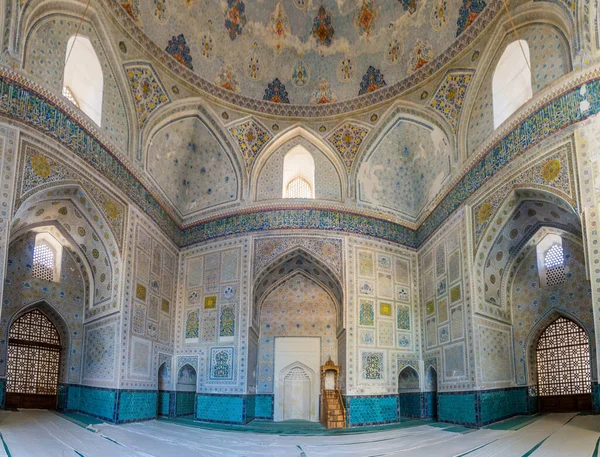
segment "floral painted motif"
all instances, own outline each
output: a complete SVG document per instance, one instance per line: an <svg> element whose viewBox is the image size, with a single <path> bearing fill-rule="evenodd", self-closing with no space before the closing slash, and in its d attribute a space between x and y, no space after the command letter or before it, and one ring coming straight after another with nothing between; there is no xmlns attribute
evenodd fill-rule
<svg viewBox="0 0 600 457"><path fill-rule="evenodd" d="M228 306L224 307L221 313L219 325L219 335L222 337L233 337L235 329L235 315L232 306Z"/></svg>
<svg viewBox="0 0 600 457"><path fill-rule="evenodd" d="M288 16L285 12L282 2L280 1L276 6L276 7L270 18L271 30L277 40L277 43L275 47L276 51L281 51L283 47L281 40L290 33L290 28Z"/></svg>
<svg viewBox="0 0 600 457"><path fill-rule="evenodd" d="M368 130L357 125L346 122L343 126L339 128L329 136L328 141L336 150L340 154L349 172L358 152L360 146L368 133Z"/></svg>
<svg viewBox="0 0 600 457"><path fill-rule="evenodd" d="M368 70L363 76L362 80L360 84L359 95L361 95L372 92L386 86L387 85L385 81L383 76L380 71L372 66L369 66Z"/></svg>
<svg viewBox="0 0 600 457"><path fill-rule="evenodd" d="M193 310L188 312L187 316L186 325L185 338L187 339L194 338L198 338L199 332L199 316L197 310Z"/></svg>
<svg viewBox="0 0 600 457"><path fill-rule="evenodd" d="M262 62L259 53L259 47L257 43L254 43L252 47L252 52L246 59L244 68L246 76L250 79L254 81L261 80L263 71L262 66Z"/></svg>
<svg viewBox="0 0 600 457"><path fill-rule="evenodd" d="M288 94L286 90L285 85L276 77L271 84L270 82L265 90L265 93L263 99L269 101L276 103L290 103L288 98Z"/></svg>
<svg viewBox="0 0 600 457"><path fill-rule="evenodd" d="M402 6L404 11L408 11L411 14L415 13L417 9L418 5L418 0L399 0L399 1Z"/></svg>
<svg viewBox="0 0 600 457"><path fill-rule="evenodd" d="M323 46L330 46L335 32L332 22L332 18L323 5L321 5L316 16L313 21L313 26L311 30L311 35L317 40L317 44Z"/></svg>
<svg viewBox="0 0 600 457"><path fill-rule="evenodd" d="M167 0L154 0L154 8L153 12L154 16L158 23L162 24L166 23L169 17L169 8Z"/></svg>
<svg viewBox="0 0 600 457"><path fill-rule="evenodd" d="M318 82L317 86L312 95L311 100L311 104L322 104L331 103L337 101L337 98L331 87L331 84L327 80L323 78Z"/></svg>
<svg viewBox="0 0 600 457"><path fill-rule="evenodd" d="M345 82L350 81L354 77L356 69L356 64L354 60L350 58L343 58L339 63L337 69L337 77L341 82Z"/></svg>
<svg viewBox="0 0 600 457"><path fill-rule="evenodd" d="M388 43L387 50L385 55L385 59L388 64L393 65L397 63L404 52L404 46L402 41L398 39L393 39Z"/></svg>
<svg viewBox="0 0 600 457"><path fill-rule="evenodd" d="M207 31L200 34L199 43L199 51L201 56L205 59L209 61L213 61L215 57L214 48L214 41L212 35L210 31Z"/></svg>
<svg viewBox="0 0 600 457"><path fill-rule="evenodd" d="M227 0L227 9L225 13L225 20L224 25L229 34L230 39L233 40L242 33L242 27L246 24L245 5L242 0Z"/></svg>
<svg viewBox="0 0 600 457"><path fill-rule="evenodd" d="M431 22L433 30L441 30L446 26L448 19L447 0L436 0L431 11Z"/></svg>
<svg viewBox="0 0 600 457"><path fill-rule="evenodd" d="M459 17L457 23L457 31L456 36L458 36L466 30L475 20L479 15L486 7L486 2L483 0L463 0L462 6L459 11Z"/></svg>
<svg viewBox="0 0 600 457"><path fill-rule="evenodd" d="M302 60L299 60L292 70L292 74L291 79L294 85L298 87L303 87L307 85L310 79L310 73L308 69Z"/></svg>
<svg viewBox="0 0 600 457"><path fill-rule="evenodd" d="M456 72L447 75L434 96L431 101L430 106L442 114L448 121L455 132L457 131L459 120L467 90L471 81L472 76L472 72Z"/></svg>
<svg viewBox="0 0 600 457"><path fill-rule="evenodd" d="M191 70L193 70L192 58L190 54L190 50L186 42L184 35L180 34L178 37L173 36L171 40L170 39L166 48L166 52L168 53L179 62L187 67Z"/></svg>
<svg viewBox="0 0 600 457"><path fill-rule="evenodd" d="M230 65L226 65L221 68L217 74L215 82L218 86L236 93L240 93L240 86L237 80L235 70Z"/></svg>
<svg viewBox="0 0 600 457"><path fill-rule="evenodd" d="M376 20L378 15L378 11L375 5L374 0L362 0L362 2L357 8L355 14L355 24L357 27L360 35L370 36L374 30L376 25Z"/></svg>
<svg viewBox="0 0 600 457"><path fill-rule="evenodd" d="M166 92L151 67L144 65L126 66L126 74L134 97L138 119L138 123L141 128L144 125L150 115L159 107L169 101Z"/></svg>
<svg viewBox="0 0 600 457"><path fill-rule="evenodd" d="M434 57L434 53L431 44L426 41L422 40L418 40L410 54L408 65L408 72L412 73L419 69L428 63Z"/></svg>
<svg viewBox="0 0 600 457"><path fill-rule="evenodd" d="M374 352L370 353L363 353L363 375L364 379L371 380L376 380L383 379L383 353L379 352Z"/></svg>

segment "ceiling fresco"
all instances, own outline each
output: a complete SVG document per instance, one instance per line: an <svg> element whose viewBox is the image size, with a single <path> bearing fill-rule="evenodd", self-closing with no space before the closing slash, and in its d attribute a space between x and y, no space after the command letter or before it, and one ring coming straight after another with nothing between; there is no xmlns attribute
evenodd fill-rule
<svg viewBox="0 0 600 457"><path fill-rule="evenodd" d="M451 154L452 149L447 138L441 129L405 119L398 119L387 131L361 164L358 176L358 198L360 202L376 208L389 211L409 220L416 220L428 202L432 201L440 190L450 174Z"/></svg>
<svg viewBox="0 0 600 457"><path fill-rule="evenodd" d="M238 197L238 178L233 165L228 155L201 118L193 116L173 121L157 132L152 138L147 155L147 170L182 217L188 216L198 211L208 209L215 206L236 201Z"/></svg>
<svg viewBox="0 0 600 457"><path fill-rule="evenodd" d="M431 0L380 0L326 1L314 3L310 0L266 0L259 2L239 0L186 0L179 2L164 0L123 0L120 5L154 43L179 62L206 80L228 90L258 100L301 105L322 104L348 100L398 83L446 52L487 8L485 0Z"/></svg>

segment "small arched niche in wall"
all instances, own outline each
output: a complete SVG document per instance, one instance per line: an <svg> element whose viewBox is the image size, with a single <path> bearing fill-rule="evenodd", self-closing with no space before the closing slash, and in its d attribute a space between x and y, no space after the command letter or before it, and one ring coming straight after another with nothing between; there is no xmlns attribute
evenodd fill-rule
<svg viewBox="0 0 600 457"><path fill-rule="evenodd" d="M256 201L278 200L284 198L295 198L337 201L342 201L342 185L341 168L321 149L314 143L301 135L298 135L280 145L267 156L259 165L252 192Z"/></svg>
<svg viewBox="0 0 600 457"><path fill-rule="evenodd" d="M178 373L177 382L177 391L184 392L195 392L197 384L197 373L195 369L189 364L184 364L181 368Z"/></svg>

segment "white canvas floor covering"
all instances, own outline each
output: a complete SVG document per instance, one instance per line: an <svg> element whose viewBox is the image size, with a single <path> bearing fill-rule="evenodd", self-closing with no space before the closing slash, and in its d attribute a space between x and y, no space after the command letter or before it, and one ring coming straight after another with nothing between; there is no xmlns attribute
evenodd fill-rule
<svg viewBox="0 0 600 457"><path fill-rule="evenodd" d="M156 421L115 426L108 424L95 425L91 431L48 411L26 410L17 412L0 411L0 432L11 457L139 457L171 456L184 457L240 456L251 457L309 457L342 456L346 457L389 456L459 456L467 453L468 457L505 457L529 455L533 457L591 456L600 437L600 416L575 416L571 414L556 414L545 416L516 431L483 429L464 434L448 432L442 429L426 425L416 427L352 435L316 436L301 435L283 436L245 432L209 430ZM4 447L0 441L0 457L6 456Z"/></svg>

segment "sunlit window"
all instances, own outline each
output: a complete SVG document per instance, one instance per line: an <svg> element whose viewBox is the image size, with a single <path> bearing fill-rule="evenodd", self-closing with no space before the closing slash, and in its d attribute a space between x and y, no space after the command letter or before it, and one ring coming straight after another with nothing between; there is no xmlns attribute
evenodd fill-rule
<svg viewBox="0 0 600 457"><path fill-rule="evenodd" d="M63 83L63 94L66 98L91 118L97 125L101 126L103 94L103 74L100 62L89 39L82 36L72 36L67 43Z"/></svg>
<svg viewBox="0 0 600 457"><path fill-rule="evenodd" d="M545 264L546 268L551 268L564 265L563 249L561 245L553 245L547 252L545 256Z"/></svg>
<svg viewBox="0 0 600 457"><path fill-rule="evenodd" d="M496 128L512 115L515 111L527 101L532 98L532 90L531 71L529 66L530 58L529 46L526 40L517 40L507 46L498 63L494 72L492 86L493 100L494 128Z"/></svg>
<svg viewBox="0 0 600 457"><path fill-rule="evenodd" d="M32 270L32 277L48 281L58 282L60 275L60 257L62 254L62 246L50 235L46 233L41 233L36 235L33 255Z"/></svg>
<svg viewBox="0 0 600 457"><path fill-rule="evenodd" d="M553 234L548 234L537 244L537 262L541 286L554 286L564 283L566 278L566 270L563 247L563 240L559 235Z"/></svg>
<svg viewBox="0 0 600 457"><path fill-rule="evenodd" d="M315 198L314 178L315 172L314 160L311 154L302 146L297 146L285 155L284 159L283 178L283 198L291 198L306 199Z"/></svg>

